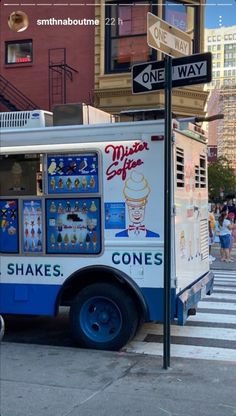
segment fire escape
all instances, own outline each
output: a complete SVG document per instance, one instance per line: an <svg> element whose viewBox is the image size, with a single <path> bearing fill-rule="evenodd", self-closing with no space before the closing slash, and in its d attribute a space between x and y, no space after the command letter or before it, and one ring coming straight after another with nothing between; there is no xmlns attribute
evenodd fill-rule
<svg viewBox="0 0 236 416"><path fill-rule="evenodd" d="M54 49L49 49L48 54L48 58L49 66L48 64L49 72L49 109L52 110L53 106L57 104L65 104L67 101L67 80L73 81L73 74L79 72L71 67L66 63L66 48L52 48Z"/></svg>
<svg viewBox="0 0 236 416"><path fill-rule="evenodd" d="M39 107L34 103L19 90L11 83L5 78L1 75L0 76L0 103L4 105L8 110L12 111L33 110L37 108Z"/></svg>

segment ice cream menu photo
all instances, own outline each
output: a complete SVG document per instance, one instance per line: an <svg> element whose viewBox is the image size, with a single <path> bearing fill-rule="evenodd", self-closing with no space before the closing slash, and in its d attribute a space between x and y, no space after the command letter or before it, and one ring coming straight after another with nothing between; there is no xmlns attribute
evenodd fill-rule
<svg viewBox="0 0 236 416"><path fill-rule="evenodd" d="M48 190L49 194L83 193L95 193L99 191L98 180L98 157L96 153L90 154L71 155L67 156L63 155L58 155L48 156L47 161L47 168Z"/></svg>
<svg viewBox="0 0 236 416"><path fill-rule="evenodd" d="M18 205L17 200L0 200L0 219L1 223L0 234L0 252L5 253L18 253L19 249L18 234Z"/></svg>
<svg viewBox="0 0 236 416"><path fill-rule="evenodd" d="M47 237L46 250L48 254L99 254L101 250L101 226L100 222L101 211L99 198L70 198L56 199L46 199L46 221Z"/></svg>
<svg viewBox="0 0 236 416"><path fill-rule="evenodd" d="M42 218L42 200L23 200L23 240L24 238L23 245L23 252L42 252L43 246L42 239L43 235Z"/></svg>

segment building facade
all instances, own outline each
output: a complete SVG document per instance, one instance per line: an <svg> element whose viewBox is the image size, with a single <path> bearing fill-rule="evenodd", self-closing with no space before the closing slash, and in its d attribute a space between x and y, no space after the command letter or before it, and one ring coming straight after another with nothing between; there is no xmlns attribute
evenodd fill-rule
<svg viewBox="0 0 236 416"><path fill-rule="evenodd" d="M151 12L167 22L190 35L192 40L192 53L204 52L204 8L201 2L189 0L184 2L177 0L171 1L163 0L162 2L156 1L139 0L134 2L130 1L113 1L109 0L96 7L96 18L106 23L95 28L95 86L94 97L96 106L118 115L123 110L130 110L156 108L164 108L164 91L153 92L148 94L132 94L131 67L135 64L156 60L162 60L164 57L162 53L151 48L147 44L147 13ZM203 89L202 85L178 88L173 89L173 112L179 116L203 115L207 94Z"/></svg>
<svg viewBox="0 0 236 416"><path fill-rule="evenodd" d="M1 2L0 25L1 34L0 51L1 60L0 65L0 91L1 111L14 110L14 106L19 110L35 107L46 110L52 109L55 104L83 102L91 105L94 86L94 35L95 25L94 21L95 11L93 5L82 6L83 1L79 7L66 7L63 1L59 0L55 6L49 4L54 2L45 1L38 4L17 6ZM9 17L19 10L27 15L29 24L26 30L14 31L9 26Z"/></svg>
<svg viewBox="0 0 236 416"><path fill-rule="evenodd" d="M209 140L209 144L213 145L217 145L217 152L218 156L225 156L231 163L232 168L236 171L236 26L222 27L214 29L206 29L205 34L205 50L212 53L213 66L212 77L212 83L206 84L206 88L210 93L207 108L208 115L220 113L224 115L224 119L215 122L210 124L208 134Z"/></svg>
<svg viewBox="0 0 236 416"><path fill-rule="evenodd" d="M52 110L55 104L84 102L119 116L122 112L131 112L139 110L164 109L164 90L146 94L132 94L132 82L131 75L132 65L155 60L163 60L164 55L147 45L147 13L151 12L166 21L171 25L187 33L191 39L191 53L199 53L204 51L204 12L203 1L187 0L183 3L179 0L164 0L160 2L156 0L108 0L89 4L85 1L66 5L60 0L54 4L45 2L39 5L26 5L21 9L28 16L29 26L25 31L15 32L8 27L8 17L16 10L16 6L1 2L1 14L0 23L1 29L0 100L4 109L13 101L12 91L6 91L5 84L10 82L10 89L19 90L20 95L29 99L38 108ZM204 109L208 93L204 91L203 84L172 89L173 113L179 116L205 115ZM59 20L63 21L68 19L81 21L85 19L93 19L94 24L58 24ZM27 104L20 103L16 108L22 111ZM129 115L122 118L129 119ZM154 117L151 111L150 117Z"/></svg>

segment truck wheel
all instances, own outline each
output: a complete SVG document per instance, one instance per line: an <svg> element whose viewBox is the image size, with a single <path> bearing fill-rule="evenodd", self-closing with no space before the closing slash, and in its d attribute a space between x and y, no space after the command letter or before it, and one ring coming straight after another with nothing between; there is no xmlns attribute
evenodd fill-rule
<svg viewBox="0 0 236 416"><path fill-rule="evenodd" d="M105 283L96 283L83 288L76 297L70 309L70 319L73 336L77 343L83 347L104 350L118 350L124 346L134 335L136 331L138 323L138 312L133 298L126 292L117 285Z"/></svg>
<svg viewBox="0 0 236 416"><path fill-rule="evenodd" d="M0 343L3 338L5 330L5 326L4 321L2 316L0 314Z"/></svg>

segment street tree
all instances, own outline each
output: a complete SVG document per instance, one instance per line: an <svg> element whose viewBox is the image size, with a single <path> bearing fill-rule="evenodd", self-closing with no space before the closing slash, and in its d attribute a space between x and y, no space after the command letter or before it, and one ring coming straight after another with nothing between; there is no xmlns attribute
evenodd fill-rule
<svg viewBox="0 0 236 416"><path fill-rule="evenodd" d="M209 164L208 169L208 181L209 195L209 199L213 201L219 200L219 198L222 192L226 195L229 194L234 194L236 189L236 177L232 168L231 168L229 160L226 157L222 156L215 161Z"/></svg>

